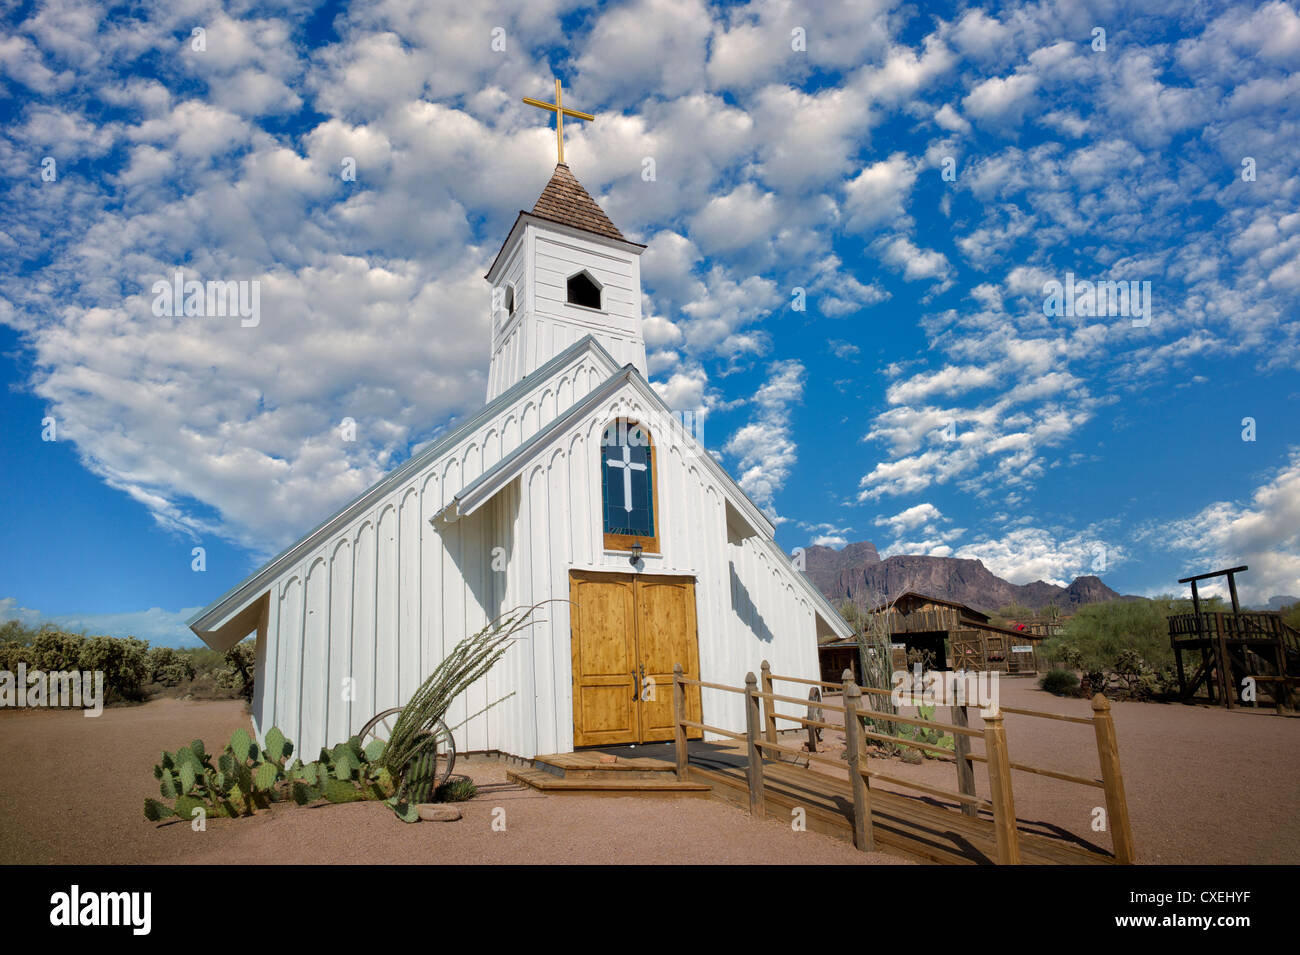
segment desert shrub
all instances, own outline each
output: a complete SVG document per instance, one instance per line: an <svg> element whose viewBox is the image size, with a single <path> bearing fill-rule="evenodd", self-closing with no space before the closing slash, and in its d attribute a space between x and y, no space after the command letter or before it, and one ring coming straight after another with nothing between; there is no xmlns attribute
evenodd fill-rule
<svg viewBox="0 0 1300 955"><path fill-rule="evenodd" d="M469 778L457 776L440 786L436 791L434 797L434 802L453 802L468 801L474 798L478 792L476 784Z"/></svg>
<svg viewBox="0 0 1300 955"><path fill-rule="evenodd" d="M1078 676L1070 670L1056 668L1049 671L1040 678L1039 685L1043 690L1058 696L1072 696L1077 694L1080 683Z"/></svg>
<svg viewBox="0 0 1300 955"><path fill-rule="evenodd" d="M70 633L48 624L35 629L12 619L0 625L0 670L16 671L21 663L30 671L98 670L103 671L107 701L136 701L144 698L145 692L156 693L170 687L182 687L200 698L230 698L237 695L251 695L251 682L245 678L235 660L244 664L251 679L255 644L250 640L236 648L233 657L204 647L187 648L149 647L148 643L133 637L121 638ZM191 682L204 675L208 678L197 686Z"/></svg>
<svg viewBox="0 0 1300 955"><path fill-rule="evenodd" d="M1167 596L1152 599L1142 598L1084 605L1066 622L1063 633L1043 641L1043 653L1048 659L1066 662L1086 671L1101 671L1112 667L1123 650L1133 650L1151 667L1158 670L1174 663L1168 635L1167 616L1191 612L1191 601ZM1202 601L1203 611L1222 609L1222 601L1215 596ZM1072 648L1079 656L1067 662L1066 652Z"/></svg>
<svg viewBox="0 0 1300 955"><path fill-rule="evenodd" d="M196 676L204 674L211 674L227 666L226 654L204 646L186 648L177 652L186 657L193 667Z"/></svg>
<svg viewBox="0 0 1300 955"><path fill-rule="evenodd" d="M1075 671L1082 669L1084 664L1083 656L1077 647L1067 645L1060 648L1059 656L1057 657L1064 666L1065 669Z"/></svg>
<svg viewBox="0 0 1300 955"><path fill-rule="evenodd" d="M86 640L80 635L64 632L52 627L43 627L32 638L25 657L28 668L34 668L46 672L78 669L81 652Z"/></svg>
<svg viewBox="0 0 1300 955"><path fill-rule="evenodd" d="M950 750L954 749L954 741L953 737L939 730L907 724L898 724L898 736L901 738ZM932 705L920 705L917 711L918 718L929 721L935 721L936 707ZM925 758L937 758L931 751L910 747L903 747L904 753L914 753L918 757L917 762Z"/></svg>
<svg viewBox="0 0 1300 955"><path fill-rule="evenodd" d="M233 695L231 689L218 687L214 676L210 673L205 673L196 676L185 689L185 698L200 700L231 699Z"/></svg>
<svg viewBox="0 0 1300 955"><path fill-rule="evenodd" d="M1113 669L1118 687L1124 695L1137 699L1149 698L1153 689L1153 683L1147 678L1153 675L1153 671L1137 651L1132 649L1125 649L1118 653Z"/></svg>
<svg viewBox="0 0 1300 955"><path fill-rule="evenodd" d="M196 669L188 656L170 647L155 647L149 651L150 678L152 682L168 686L177 686L194 678Z"/></svg>
<svg viewBox="0 0 1300 955"><path fill-rule="evenodd" d="M1135 650L1123 650L1117 657L1113 669L1116 687L1123 694L1134 700L1151 700L1171 698L1177 693L1178 686L1174 666L1165 666L1158 669L1149 665Z"/></svg>
<svg viewBox="0 0 1300 955"><path fill-rule="evenodd" d="M255 641L250 639L238 644L225 654L223 665L212 671L215 687L220 690L237 693L246 699L252 700L253 692L255 657Z"/></svg>
<svg viewBox="0 0 1300 955"><path fill-rule="evenodd" d="M1090 667L1084 669L1082 674L1079 691L1081 696L1091 697L1098 693L1105 693L1108 686L1107 672L1101 667Z"/></svg>
<svg viewBox="0 0 1300 955"><path fill-rule="evenodd" d="M78 666L81 670L98 670L104 673L105 694L108 700L138 700L142 698L141 687L150 677L147 643L131 637L122 639L103 636L87 638L81 648Z"/></svg>

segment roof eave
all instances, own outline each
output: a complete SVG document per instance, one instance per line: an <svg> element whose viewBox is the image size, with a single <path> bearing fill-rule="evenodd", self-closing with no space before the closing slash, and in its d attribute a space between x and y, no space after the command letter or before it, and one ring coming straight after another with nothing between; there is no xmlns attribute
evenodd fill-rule
<svg viewBox="0 0 1300 955"><path fill-rule="evenodd" d="M646 249L646 245L626 239L618 239L604 234L524 210L520 210L515 221L498 251L490 267L484 275L485 280L491 282L507 248L511 246L514 237L519 230L532 220L565 230L569 230L586 238L591 238L634 253L639 255Z"/></svg>

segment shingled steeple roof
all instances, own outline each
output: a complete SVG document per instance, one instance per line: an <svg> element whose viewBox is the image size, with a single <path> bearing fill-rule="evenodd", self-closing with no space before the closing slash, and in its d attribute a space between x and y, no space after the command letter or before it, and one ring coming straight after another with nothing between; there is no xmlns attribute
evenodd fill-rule
<svg viewBox="0 0 1300 955"><path fill-rule="evenodd" d="M620 241L628 241L621 233L573 175L566 164L558 163L550 180L537 201L531 213L535 216Z"/></svg>

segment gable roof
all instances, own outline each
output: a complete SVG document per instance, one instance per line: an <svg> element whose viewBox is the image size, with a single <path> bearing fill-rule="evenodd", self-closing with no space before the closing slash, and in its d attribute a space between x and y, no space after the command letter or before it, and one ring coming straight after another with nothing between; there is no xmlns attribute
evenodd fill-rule
<svg viewBox="0 0 1300 955"><path fill-rule="evenodd" d="M599 407L626 384L632 385L646 403L658 405L668 421L675 420L669 407L632 364L627 364L617 373L572 405L563 413L462 489L434 516L450 522L473 513L513 480L541 450L575 421ZM754 531L769 539L773 537L776 528L707 450L701 448L700 460L721 487L733 506Z"/></svg>
<svg viewBox="0 0 1300 955"><path fill-rule="evenodd" d="M886 602L874 608L869 612L876 613L892 608L897 613L905 616L910 612L898 609L898 605L906 600L919 601L943 605L962 611L978 620L988 621L990 618L988 614L962 603L910 590L900 594L891 602Z"/></svg>
<svg viewBox="0 0 1300 955"><path fill-rule="evenodd" d="M587 348L603 357L612 370L619 366L598 341L588 334L507 390L458 427L417 454L219 598L187 620L187 626L201 637L238 619L256 621L249 606L263 596L276 577L292 567L364 511L518 398ZM598 406L625 384L631 384L646 402L656 405L673 421L671 409L634 366L629 363L615 373L479 477L461 489L435 517L453 520L471 513L517 476L532 456L576 418ZM790 561L775 543L775 526L705 448L698 459L719 485L730 506L761 538L770 551ZM832 629L846 636L851 630L828 600L804 574L794 571L793 576L803 587Z"/></svg>
<svg viewBox="0 0 1300 955"><path fill-rule="evenodd" d="M589 349L603 357L612 371L620 366L593 336L586 335L499 395L453 430L413 456L299 540L281 552L218 599L191 617L186 625L199 636L221 625L262 595L275 577L296 563L351 520L491 418L583 351Z"/></svg>
<svg viewBox="0 0 1300 955"><path fill-rule="evenodd" d="M625 384L633 386L644 400L659 407L673 421L671 409L634 366L629 364L546 426L487 471L461 489L433 518L451 522L470 515L514 480L545 447L575 421L603 404ZM722 490L730 506L751 528L774 557L779 556L832 630L842 636L849 636L853 631L826 598L807 576L790 565L790 559L774 541L775 526L705 448L701 448L700 460ZM684 432L688 440L695 439Z"/></svg>
<svg viewBox="0 0 1300 955"><path fill-rule="evenodd" d="M573 175L566 164L558 163L550 180L535 204L531 214L535 216L566 225L619 241L628 241Z"/></svg>

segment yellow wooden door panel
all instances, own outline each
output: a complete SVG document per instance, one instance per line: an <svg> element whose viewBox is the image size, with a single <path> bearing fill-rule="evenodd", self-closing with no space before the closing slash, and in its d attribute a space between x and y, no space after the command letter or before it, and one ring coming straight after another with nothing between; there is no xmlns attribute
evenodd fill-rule
<svg viewBox="0 0 1300 955"><path fill-rule="evenodd" d="M686 677L698 679L698 647L693 579L685 578L640 576L636 580L637 650L643 683L640 699L642 742L673 739L672 683L674 666L680 662ZM689 686L685 689L687 719L701 722L700 687ZM688 735L699 737L699 731L692 730Z"/></svg>
<svg viewBox="0 0 1300 955"><path fill-rule="evenodd" d="M641 734L638 709L635 702L634 671L636 667L634 593L631 575L608 575L573 572L571 576L574 746L638 742Z"/></svg>
<svg viewBox="0 0 1300 955"><path fill-rule="evenodd" d="M691 578L624 575L571 571L574 746L612 745L673 739L672 684L674 664L681 663L686 677L699 678L694 582ZM687 719L702 723L700 687L686 687ZM702 732L690 730L688 736L700 739Z"/></svg>

